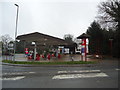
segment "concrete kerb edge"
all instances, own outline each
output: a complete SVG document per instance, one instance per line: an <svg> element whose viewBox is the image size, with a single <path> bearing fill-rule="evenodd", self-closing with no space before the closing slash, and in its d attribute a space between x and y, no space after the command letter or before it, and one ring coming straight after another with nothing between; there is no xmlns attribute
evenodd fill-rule
<svg viewBox="0 0 120 90"><path fill-rule="evenodd" d="M72 65L36 65L22 64L14 64L6 63L2 63L2 65L14 66L25 67L92 67L97 65L95 64L78 64L74 65L76 64Z"/></svg>

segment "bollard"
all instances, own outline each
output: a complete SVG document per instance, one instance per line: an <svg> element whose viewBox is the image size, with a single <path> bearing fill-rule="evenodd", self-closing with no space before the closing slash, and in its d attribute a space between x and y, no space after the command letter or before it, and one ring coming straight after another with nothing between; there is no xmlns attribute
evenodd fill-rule
<svg viewBox="0 0 120 90"><path fill-rule="evenodd" d="M48 54L47 58L48 56L48 60L50 60L50 54Z"/></svg>
<svg viewBox="0 0 120 90"><path fill-rule="evenodd" d="M58 55L58 59L60 59L61 55L59 53Z"/></svg>

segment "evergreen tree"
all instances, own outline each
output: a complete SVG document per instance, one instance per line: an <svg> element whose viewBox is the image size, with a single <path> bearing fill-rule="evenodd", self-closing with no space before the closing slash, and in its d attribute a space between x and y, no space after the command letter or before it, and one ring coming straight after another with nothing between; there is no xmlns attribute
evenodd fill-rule
<svg viewBox="0 0 120 90"><path fill-rule="evenodd" d="M103 42L103 33L101 28L99 24L95 21L90 25L90 26L87 31L87 35L88 33L90 35L89 42L89 47L90 53L95 54L102 54L102 48L103 44L102 46Z"/></svg>
<svg viewBox="0 0 120 90"><path fill-rule="evenodd" d="M118 0L109 0L106 2L102 2L99 6L99 21L103 27L103 25L105 25L109 28L113 29L114 31L115 29L115 33L113 34L115 34L113 38L114 38L113 41L113 55L117 57L120 57L119 53L120 55L120 1ZM109 33L110 35L110 32Z"/></svg>

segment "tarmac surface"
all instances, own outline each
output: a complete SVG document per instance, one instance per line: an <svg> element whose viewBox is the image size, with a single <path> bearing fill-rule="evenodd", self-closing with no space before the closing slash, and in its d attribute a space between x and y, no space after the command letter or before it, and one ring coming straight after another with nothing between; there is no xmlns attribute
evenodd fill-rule
<svg viewBox="0 0 120 90"><path fill-rule="evenodd" d="M98 60L98 62L97 64L81 65L50 65L46 66L38 65L39 66L33 65L32 66L26 65L26 66L22 64L18 65L14 64L15 65L9 64L4 64L3 62L2 69L2 78L0 78L2 81L2 88L117 88L119 87L118 83L119 83L118 75L119 77L118 73L120 70L120 69L118 66L118 60L116 59L111 58L108 58L104 59L90 59L93 60ZM78 58L76 54L76 60L79 60L79 56L78 54ZM68 56L67 56L65 60L66 60L70 57ZM40 62L41 61L45 61L43 60L38 61ZM20 57L18 58L22 58L24 57ZM57 60L55 61L59 61L61 60ZM55 60L50 60L52 61L54 61ZM45 60L47 61L49 61L49 60ZM18 60L20 59L15 59Z"/></svg>
<svg viewBox="0 0 120 90"><path fill-rule="evenodd" d="M118 84L119 81L118 76L118 71L120 70L117 65L117 61L113 61L112 60L108 61L103 61L99 62L99 65L89 67L85 66L81 67L82 66L71 66L67 67L63 66L59 67L58 66L38 67L24 67L16 66L2 65L2 88L118 88L119 85Z"/></svg>

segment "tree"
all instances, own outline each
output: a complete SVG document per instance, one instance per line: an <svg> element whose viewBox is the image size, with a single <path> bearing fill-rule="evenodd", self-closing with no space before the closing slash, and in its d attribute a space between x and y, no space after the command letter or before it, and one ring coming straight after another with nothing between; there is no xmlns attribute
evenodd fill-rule
<svg viewBox="0 0 120 90"><path fill-rule="evenodd" d="M13 40L8 34L4 34L6 35L1 36L1 40L3 44L6 44Z"/></svg>
<svg viewBox="0 0 120 90"><path fill-rule="evenodd" d="M69 34L65 34L64 36L64 40L68 41L69 42L73 42L73 35Z"/></svg>
<svg viewBox="0 0 120 90"><path fill-rule="evenodd" d="M120 57L119 52L120 54L120 1L118 0L109 0L106 2L102 2L99 6L99 17L98 15L99 19L98 20L102 26L106 25L106 27L110 28L114 30L115 30L114 40L112 41L114 41L113 46L113 55L117 57Z"/></svg>
<svg viewBox="0 0 120 90"><path fill-rule="evenodd" d="M120 29L120 1L118 0L108 0L107 2L103 2L98 6L99 10L98 9L99 13L98 16L99 14L98 18L99 16L99 21L102 25L106 25L110 27L111 25L112 29L114 28L118 28L119 27Z"/></svg>
<svg viewBox="0 0 120 90"><path fill-rule="evenodd" d="M8 49L8 43L14 40L7 34L2 36L1 37L2 45L2 49L3 53L6 53Z"/></svg>
<svg viewBox="0 0 120 90"><path fill-rule="evenodd" d="M102 54L102 50L103 38L103 34L102 29L99 24L95 21L90 25L90 26L87 31L87 34L90 35L89 42L89 47L90 53L95 54Z"/></svg>

